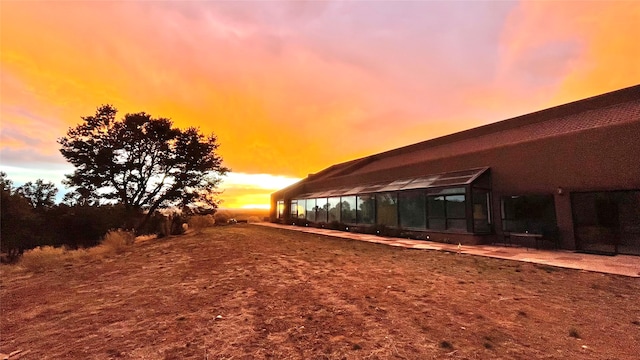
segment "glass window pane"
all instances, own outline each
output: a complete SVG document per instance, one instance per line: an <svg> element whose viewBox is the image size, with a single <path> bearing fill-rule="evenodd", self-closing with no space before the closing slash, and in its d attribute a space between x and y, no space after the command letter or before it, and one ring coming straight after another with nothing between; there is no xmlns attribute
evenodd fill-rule
<svg viewBox="0 0 640 360"><path fill-rule="evenodd" d="M463 231L467 229L467 223L466 219L447 219L447 229L452 230L463 230Z"/></svg>
<svg viewBox="0 0 640 360"><path fill-rule="evenodd" d="M427 198L428 210L428 218L445 218L445 196L430 196Z"/></svg>
<svg viewBox="0 0 640 360"><path fill-rule="evenodd" d="M445 230L446 228L446 221L444 218L440 219L436 218L429 218L428 224L428 228L432 230Z"/></svg>
<svg viewBox="0 0 640 360"><path fill-rule="evenodd" d="M465 203L465 195L451 195L445 197L446 201L446 214L447 218L454 218L458 219L462 218L462 219L466 218Z"/></svg>
<svg viewBox="0 0 640 360"><path fill-rule="evenodd" d="M440 195L461 194L465 194L465 188L463 187L456 187L452 188L448 188L430 189L429 188L428 193L430 195Z"/></svg>
<svg viewBox="0 0 640 360"><path fill-rule="evenodd" d="M291 200L290 205L290 214L291 218L297 218L298 210L297 204L297 200Z"/></svg>
<svg viewBox="0 0 640 360"><path fill-rule="evenodd" d="M426 199L423 191L404 191L399 193L398 205L399 207L400 226L404 228L411 228L426 229Z"/></svg>
<svg viewBox="0 0 640 360"><path fill-rule="evenodd" d="M391 191L398 190L410 183L413 179L400 179L402 180L397 180L390 183L380 188L379 191Z"/></svg>
<svg viewBox="0 0 640 360"><path fill-rule="evenodd" d="M541 233L544 229L556 227L556 220L554 200L553 195L528 195L526 196L512 196L502 198L502 206L503 230L510 232L524 232Z"/></svg>
<svg viewBox="0 0 640 360"><path fill-rule="evenodd" d="M306 218L308 221L315 222L316 212L316 199L306 199L306 208L305 206L306 212Z"/></svg>
<svg viewBox="0 0 640 360"><path fill-rule="evenodd" d="M474 232L490 232L490 222L491 224L490 213L489 192L485 190L473 190L473 208Z"/></svg>
<svg viewBox="0 0 640 360"><path fill-rule="evenodd" d="M328 217L328 222L340 222L340 212L341 214L340 205L340 197L331 197L327 199Z"/></svg>
<svg viewBox="0 0 640 360"><path fill-rule="evenodd" d="M341 223L356 223L356 196L345 196L341 198Z"/></svg>
<svg viewBox="0 0 640 360"><path fill-rule="evenodd" d="M328 207L328 203L326 198L318 198L320 199L316 199L316 222L327 222Z"/></svg>
<svg viewBox="0 0 640 360"><path fill-rule="evenodd" d="M281 201L277 201L277 217L278 219L282 219L284 216L284 201L280 200Z"/></svg>
<svg viewBox="0 0 640 360"><path fill-rule="evenodd" d="M382 194L377 194L376 197L377 219L377 223L383 225L395 227L398 225L398 218L397 214L398 210L397 204L398 205L397 197L396 193L384 193Z"/></svg>
<svg viewBox="0 0 640 360"><path fill-rule="evenodd" d="M303 219L305 219L305 202L307 202L303 199L298 199L297 202L297 212L298 218Z"/></svg>
<svg viewBox="0 0 640 360"><path fill-rule="evenodd" d="M375 196L371 195L361 195L357 197L357 224L373 224L375 220Z"/></svg>

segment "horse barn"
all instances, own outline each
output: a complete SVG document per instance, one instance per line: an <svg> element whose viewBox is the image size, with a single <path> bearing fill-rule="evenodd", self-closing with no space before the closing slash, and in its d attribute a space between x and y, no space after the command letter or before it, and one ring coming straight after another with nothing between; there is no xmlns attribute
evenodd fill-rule
<svg viewBox="0 0 640 360"><path fill-rule="evenodd" d="M331 166L273 194L271 198L271 221L292 224L465 244L508 243L532 247L558 248L599 253L640 255L640 85L597 96Z"/></svg>

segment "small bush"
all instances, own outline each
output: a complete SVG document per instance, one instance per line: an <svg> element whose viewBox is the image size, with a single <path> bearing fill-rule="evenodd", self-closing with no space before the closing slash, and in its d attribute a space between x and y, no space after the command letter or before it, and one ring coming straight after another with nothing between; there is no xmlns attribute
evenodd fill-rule
<svg viewBox="0 0 640 360"><path fill-rule="evenodd" d="M57 248L50 246L45 246L41 247L37 247L33 249L25 251L19 261L19 265L30 271L37 272L44 272L44 271L62 266L65 260L65 250L62 248Z"/></svg>
<svg viewBox="0 0 640 360"><path fill-rule="evenodd" d="M569 331L569 336L573 337L574 338L580 338L580 336L577 330L578 329L572 328Z"/></svg>
<svg viewBox="0 0 640 360"><path fill-rule="evenodd" d="M231 218L231 214L229 212L225 211L219 211L214 214L214 220L216 225L223 225L228 223Z"/></svg>
<svg viewBox="0 0 640 360"><path fill-rule="evenodd" d="M215 221L213 217L208 215L196 215L190 217L188 221L188 228L193 230L199 232L206 228L214 225Z"/></svg>
<svg viewBox="0 0 640 360"><path fill-rule="evenodd" d="M249 218L248 216L247 222L250 223L254 223L261 222L260 218L256 216L250 216Z"/></svg>
<svg viewBox="0 0 640 360"><path fill-rule="evenodd" d="M133 233L122 230L112 230L107 233L101 243L101 244L105 249L118 254L126 251L128 247L132 245L135 241L135 237Z"/></svg>
<svg viewBox="0 0 640 360"><path fill-rule="evenodd" d="M186 227L182 225L189 223L188 222L188 218L186 215L178 213L174 213L170 218L170 234L173 235L179 235L184 234L188 227L188 224Z"/></svg>

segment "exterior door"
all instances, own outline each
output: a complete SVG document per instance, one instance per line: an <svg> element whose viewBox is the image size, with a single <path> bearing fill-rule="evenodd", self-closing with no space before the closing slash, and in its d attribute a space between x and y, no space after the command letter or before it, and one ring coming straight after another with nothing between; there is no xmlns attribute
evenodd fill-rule
<svg viewBox="0 0 640 360"><path fill-rule="evenodd" d="M587 252L604 253L614 254L618 253L640 255L640 191L610 191L608 192L597 192L571 193L571 200L577 249Z"/></svg>

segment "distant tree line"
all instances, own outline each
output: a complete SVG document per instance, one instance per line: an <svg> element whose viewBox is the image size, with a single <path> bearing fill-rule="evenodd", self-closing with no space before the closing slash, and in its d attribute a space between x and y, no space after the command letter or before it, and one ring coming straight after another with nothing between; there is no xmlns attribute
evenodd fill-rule
<svg viewBox="0 0 640 360"><path fill-rule="evenodd" d="M4 261L14 261L26 250L39 246L49 245L54 246L67 246L71 248L96 246L108 230L121 227L126 222L127 218L122 206L116 204L112 205L100 205L67 201L71 196L65 198L65 202L55 205L55 200L58 190L53 183L38 180L34 183L29 182L19 187L14 187L12 181L8 179L5 173L0 173L1 198L0 203L0 248L5 257Z"/></svg>
<svg viewBox="0 0 640 360"><path fill-rule="evenodd" d="M64 184L72 189L58 205L55 201L58 190L54 184L40 179L15 187L5 173L0 173L0 184L2 192L0 215L0 249L9 261L17 259L25 250L44 245L63 246L74 248L95 246L110 229L122 228L141 234L155 233L164 227L164 218L157 211L166 208L181 209L183 216L195 213L214 213L219 203L217 189L222 177L230 170L222 165L222 158L217 154L218 144L215 135L204 136L197 128L180 129L173 126L171 120L164 118L153 118L145 113L127 114L120 120L115 119L117 111L112 105L102 105L93 116L83 117L80 124L69 129L66 135L58 140L63 157L75 167L75 172L66 176ZM183 228L178 224L172 227L174 232L180 232ZM184 220L177 218L176 224Z"/></svg>

